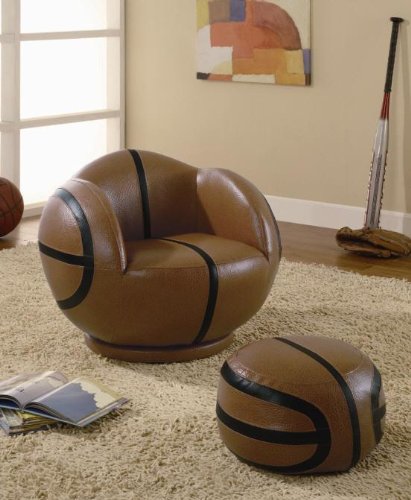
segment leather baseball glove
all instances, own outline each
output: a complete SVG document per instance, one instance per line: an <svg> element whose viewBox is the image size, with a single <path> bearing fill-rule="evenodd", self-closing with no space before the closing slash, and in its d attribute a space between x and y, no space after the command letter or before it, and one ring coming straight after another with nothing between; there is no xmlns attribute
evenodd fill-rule
<svg viewBox="0 0 411 500"><path fill-rule="evenodd" d="M407 256L411 253L411 238L399 233L382 229L370 229L366 228L353 230L348 227L343 227L337 232L336 239L339 246L347 250L360 254L384 258Z"/></svg>

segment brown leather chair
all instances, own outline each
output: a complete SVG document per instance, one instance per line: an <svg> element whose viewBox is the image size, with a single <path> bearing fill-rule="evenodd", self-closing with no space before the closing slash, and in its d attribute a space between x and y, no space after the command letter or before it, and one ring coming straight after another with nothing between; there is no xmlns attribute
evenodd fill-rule
<svg viewBox="0 0 411 500"><path fill-rule="evenodd" d="M123 150L105 156L86 166L51 197L43 211L39 232L39 243L44 270L57 303L67 317L84 332L87 345L96 352L106 356L129 361L163 362L188 360L212 355L230 344L234 330L256 313L267 297L279 264L281 249L279 232L270 208L264 197L250 182L230 171L218 169L198 169L154 152Z"/></svg>

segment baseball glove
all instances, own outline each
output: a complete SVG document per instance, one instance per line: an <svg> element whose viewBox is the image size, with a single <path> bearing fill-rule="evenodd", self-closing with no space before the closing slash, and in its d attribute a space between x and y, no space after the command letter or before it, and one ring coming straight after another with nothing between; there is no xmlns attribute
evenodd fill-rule
<svg viewBox="0 0 411 500"><path fill-rule="evenodd" d="M366 228L353 230L348 227L343 227L337 232L336 239L339 246L345 249L359 254L384 258L407 256L411 253L411 238L399 233L382 229L370 229Z"/></svg>

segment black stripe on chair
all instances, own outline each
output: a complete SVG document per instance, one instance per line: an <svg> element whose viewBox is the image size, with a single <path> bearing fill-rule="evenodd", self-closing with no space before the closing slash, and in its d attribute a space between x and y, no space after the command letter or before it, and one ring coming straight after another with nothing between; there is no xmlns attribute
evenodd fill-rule
<svg viewBox="0 0 411 500"><path fill-rule="evenodd" d="M214 313L218 295L218 288L219 284L218 275L218 268L212 257L199 247L190 243L185 242L168 238L161 238L162 240L171 242L185 246L193 250L203 258L207 265L209 277L209 291L207 303L203 320L198 333L194 339L193 344L201 343L209 330Z"/></svg>
<svg viewBox="0 0 411 500"><path fill-rule="evenodd" d="M151 222L149 201L147 181L143 164L142 160L139 154L136 150L129 150L134 162L136 168L139 185L141 194L142 212L143 216L144 232L144 238L146 239L151 238Z"/></svg>
<svg viewBox="0 0 411 500"><path fill-rule="evenodd" d="M83 256L74 255L59 251L48 246L39 241L39 248L42 253L56 260L69 264L83 267L83 272L80 284L76 291L69 297L65 299L57 301L58 306L63 310L74 308L82 302L88 294L91 287L94 275L94 251L91 230L84 212L79 202L70 192L63 188L59 188L54 195L60 198L67 206L73 215L79 227L81 237L83 252Z"/></svg>

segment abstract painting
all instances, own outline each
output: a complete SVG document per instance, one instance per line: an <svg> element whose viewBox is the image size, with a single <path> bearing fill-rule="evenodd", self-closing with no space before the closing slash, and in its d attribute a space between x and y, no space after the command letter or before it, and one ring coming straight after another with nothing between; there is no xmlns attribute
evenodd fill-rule
<svg viewBox="0 0 411 500"><path fill-rule="evenodd" d="M197 79L209 80L264 83L305 86L310 84L311 76L310 25L310 0L197 0Z"/></svg>

